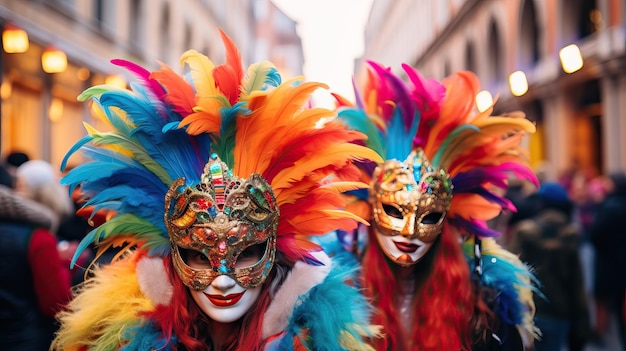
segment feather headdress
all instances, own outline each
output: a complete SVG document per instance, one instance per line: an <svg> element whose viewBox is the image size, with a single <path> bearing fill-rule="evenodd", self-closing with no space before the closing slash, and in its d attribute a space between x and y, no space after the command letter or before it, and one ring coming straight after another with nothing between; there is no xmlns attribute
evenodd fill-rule
<svg viewBox="0 0 626 351"><path fill-rule="evenodd" d="M516 257L500 247L494 240L500 233L488 227L487 222L497 216L503 210L515 210L513 204L502 195L507 187L507 179L513 175L537 184L537 179L529 169L526 155L519 145L525 134L534 132L535 126L519 112L504 116L491 116L492 108L480 113L475 108L475 97L479 90L479 81L472 72L459 72L440 82L422 77L419 72L406 64L402 66L408 81L404 81L387 68L369 60L368 79L361 90L356 89L356 103L353 105L338 96L338 116L346 125L367 135L366 145L386 160L404 161L412 150L422 150L434 169L444 170L450 177L452 184L452 200L445 218L449 227L456 229L465 240L467 262L479 284L493 288L501 294L494 309L507 322L517 325L529 339L525 340L527 346L535 333L532 321L533 312L531 274L526 266ZM356 200L349 206L365 218L370 218L369 207L361 205L369 200L367 192L360 190L348 193ZM370 180L376 164L362 164L365 181ZM489 263L483 266L483 254L489 258ZM344 243L348 247L355 247L354 242ZM504 285L512 288L502 289Z"/></svg>
<svg viewBox="0 0 626 351"><path fill-rule="evenodd" d="M269 62L254 63L244 72L238 50L226 35L220 31L226 50L226 63L216 66L207 57L192 50L182 54L181 62L187 73L182 77L165 65L153 73L129 61L117 60L112 62L129 70L137 77L137 82L130 83L131 90L121 90L106 86L96 86L88 89L80 96L80 100L91 99L96 114L109 124L112 130L104 133L86 124L88 135L80 140L66 155L62 168L70 156L80 149L91 161L73 169L62 180L72 188L80 185L90 200L85 204L95 212L105 209L114 214L108 221L92 231L83 239L75 257L90 243L97 243L101 250L124 243L141 247L151 255L165 255L171 250L164 217L165 194L177 179L184 178L187 184L199 183L203 170L211 155L216 154L228 167L234 176L246 178L256 172L272 187L280 213L277 232L277 249L290 261L304 260L310 263L320 264L310 253L320 248L306 239L311 235L320 235L337 228L348 229L355 227L360 218L342 209L345 202L340 193L367 186L360 182L353 161L363 159L380 159L372 150L358 145L365 137L362 133L346 129L342 123L332 120L319 127L320 120L334 116L334 111L306 106L314 89L326 88L322 83L304 82L299 77L284 83L275 67Z"/></svg>

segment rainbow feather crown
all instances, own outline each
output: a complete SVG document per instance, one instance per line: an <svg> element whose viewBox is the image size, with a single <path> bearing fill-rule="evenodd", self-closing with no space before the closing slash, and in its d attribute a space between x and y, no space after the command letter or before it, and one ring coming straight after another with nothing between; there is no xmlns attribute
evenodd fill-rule
<svg viewBox="0 0 626 351"><path fill-rule="evenodd" d="M387 160L383 165L376 168L372 176L373 180L370 189L369 200L372 205L373 224L380 234L393 236L399 234L411 238L415 238L431 244L442 231L445 215L449 208L452 197L452 190L449 175L443 170L435 170L425 156L422 150L418 149L410 153L404 162L396 160Z"/></svg>
<svg viewBox="0 0 626 351"><path fill-rule="evenodd" d="M78 98L83 101L91 99L94 113L110 126L111 131L101 132L86 124L88 134L70 149L63 162L62 169L70 156L79 150L91 160L71 170L62 181L72 189L80 185L89 199L85 206L93 214L103 209L114 214L109 220L89 233L80 244L75 257L91 243L98 243L100 250L119 245L136 245L154 255L167 255L171 249L168 229L174 219L164 220L166 194L172 185L192 188L202 183L203 170L214 153L228 169L229 176L250 181L257 178L268 184L275 199L276 215L280 214L276 224L276 249L289 261L303 260L315 264L320 264L309 252L321 249L307 239L311 235L321 235L336 229L352 229L363 219L343 210L345 203L342 192L367 187L360 179L354 161L383 161L375 152L358 144L364 142L365 134L347 129L342 123L332 119L334 112L323 108L310 108L308 102L313 91L326 85L295 78L284 83L276 68L269 62L252 63L244 73L238 50L229 38L220 31L226 50L226 63L217 66L205 56L192 50L182 54L181 63L187 72L182 77L165 65L153 73L129 61L115 60L111 62L130 70L138 80L130 83L131 90L102 86L90 87ZM217 182L212 178L215 199L219 204Z"/></svg>
<svg viewBox="0 0 626 351"><path fill-rule="evenodd" d="M514 210L512 203L498 193L498 189L506 189L508 177L512 174L520 178L529 180L537 184L536 177L528 167L526 153L519 145L525 133L534 132L535 126L520 113L514 113L507 116L491 116L492 108L480 113L475 110L474 100L479 88L478 78L472 72L459 72L447 78L441 83L433 79L425 79L414 69L406 64L402 66L408 78L406 83L387 68L369 60L370 69L367 82L360 91L355 88L357 100L355 105L351 105L339 96L338 116L351 129L360 131L368 136L365 144L386 160L405 160L412 151L421 150L434 169L442 170L450 175L453 195L446 219L465 235L477 235L481 237L495 237L500 233L487 227L487 221L498 215L503 209ZM366 176L371 177L376 165L363 164ZM362 192L353 192L365 200Z"/></svg>

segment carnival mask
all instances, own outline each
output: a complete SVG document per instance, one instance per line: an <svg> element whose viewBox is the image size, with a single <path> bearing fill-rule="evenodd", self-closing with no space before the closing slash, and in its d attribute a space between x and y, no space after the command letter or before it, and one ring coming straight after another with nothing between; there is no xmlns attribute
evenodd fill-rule
<svg viewBox="0 0 626 351"><path fill-rule="evenodd" d="M409 266L419 261L426 253L441 233L446 213L450 206L452 198L452 189L449 175L443 170L435 170L425 156L423 150L419 149L411 152L405 161L389 160L382 165L376 168L373 174L369 197L372 208L373 224L381 248L388 257L397 264L404 266Z"/></svg>
<svg viewBox="0 0 626 351"><path fill-rule="evenodd" d="M276 250L276 235L279 213L275 198L270 186L259 174L252 174L248 179L241 179L233 175L226 165L214 154L205 166L200 183L185 187L185 178L180 178L173 183L166 195L165 202L165 220L172 248L172 258L174 267L182 282L193 291L204 291L218 276L227 275L245 289L252 289L263 283L272 268ZM201 268L189 266L189 260L193 257L196 261L203 260L207 263ZM258 253L259 259L252 262L248 260L250 251Z"/></svg>

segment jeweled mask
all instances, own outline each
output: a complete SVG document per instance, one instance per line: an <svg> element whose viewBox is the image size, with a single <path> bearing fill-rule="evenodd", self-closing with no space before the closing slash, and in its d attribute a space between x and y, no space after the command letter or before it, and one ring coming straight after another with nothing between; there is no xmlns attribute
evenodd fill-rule
<svg viewBox="0 0 626 351"><path fill-rule="evenodd" d="M185 186L185 178L180 178L173 183L165 197L165 220L172 247L172 260L177 273L185 285L192 289L200 291L206 289L217 276L228 275L244 288L248 289L256 287L264 282L274 263L276 247L276 232L278 224L279 212L275 197L269 184L259 174L252 174L248 179L241 179L232 175L226 164L213 154L210 161L205 165L200 183ZM255 245L264 245L263 255L256 263L243 267L236 266L238 256L245 250ZM204 255L212 269L198 269L190 267L185 261L185 255L190 253L197 255Z"/></svg>
<svg viewBox="0 0 626 351"><path fill-rule="evenodd" d="M400 235L408 239L416 239L426 244L432 244L441 232L446 213L449 209L452 198L452 189L450 177L444 170L435 170L425 156L423 150L418 149L411 152L405 161L389 160L374 170L369 193L370 203L372 207L373 225L379 235L386 236L395 236ZM393 260L400 264L398 257L394 257L383 248L386 254ZM416 263L411 259L410 264Z"/></svg>

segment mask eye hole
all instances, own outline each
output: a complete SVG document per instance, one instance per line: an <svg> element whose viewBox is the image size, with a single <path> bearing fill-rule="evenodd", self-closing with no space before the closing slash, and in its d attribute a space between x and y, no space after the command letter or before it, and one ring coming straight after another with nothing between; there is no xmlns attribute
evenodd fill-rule
<svg viewBox="0 0 626 351"><path fill-rule="evenodd" d="M262 258L267 248L268 243L266 240L265 242L249 246L240 253L237 258L235 266L237 268L242 268L254 265L256 263Z"/></svg>
<svg viewBox="0 0 626 351"><path fill-rule="evenodd" d="M442 219L444 214L441 212L432 212L423 217L423 218L421 222L423 224L438 224Z"/></svg>
<svg viewBox="0 0 626 351"><path fill-rule="evenodd" d="M204 253L191 249L187 249L180 247L178 247L182 260L189 266L196 269L211 269L211 264L208 258Z"/></svg>
<svg viewBox="0 0 626 351"><path fill-rule="evenodd" d="M394 206L386 204L384 204L382 205L383 209L387 215L394 218L401 219L403 218L403 214L402 213L399 209Z"/></svg>

